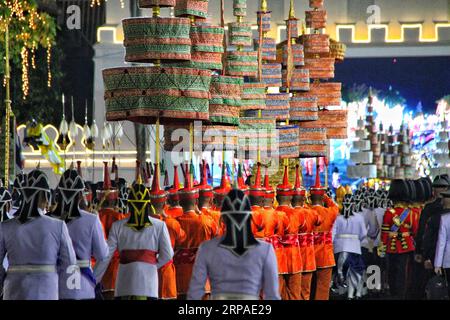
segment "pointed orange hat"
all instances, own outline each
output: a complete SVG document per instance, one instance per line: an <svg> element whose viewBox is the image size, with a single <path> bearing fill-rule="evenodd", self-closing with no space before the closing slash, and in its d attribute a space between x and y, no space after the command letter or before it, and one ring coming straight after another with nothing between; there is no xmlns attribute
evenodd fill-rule
<svg viewBox="0 0 450 320"><path fill-rule="evenodd" d="M243 177L242 168L242 164L239 164L238 167L238 174L237 181L238 189L239 189L247 195L249 194L249 186L245 184L244 178Z"/></svg>
<svg viewBox="0 0 450 320"><path fill-rule="evenodd" d="M322 186L321 187L320 174L319 160L317 157L316 162L316 174L315 185L310 188L310 194L313 195L324 195L326 190L326 188Z"/></svg>
<svg viewBox="0 0 450 320"><path fill-rule="evenodd" d="M281 196L292 196L293 194L293 187L289 182L288 170L288 166L285 165L284 167L284 171L282 183L277 186L277 194Z"/></svg>
<svg viewBox="0 0 450 320"><path fill-rule="evenodd" d="M185 183L184 184L184 188L179 190L178 193L180 199L186 199L190 200L194 199L198 199L199 195L199 189L192 186L191 177L189 169L189 164L186 164L185 166L184 179Z"/></svg>
<svg viewBox="0 0 450 320"><path fill-rule="evenodd" d="M118 190L112 187L109 170L108 169L108 162L104 162L104 175L103 184L102 188L97 190L97 197L100 201L108 191L108 197L107 195L108 200L116 200L118 197Z"/></svg>
<svg viewBox="0 0 450 320"><path fill-rule="evenodd" d="M205 160L202 160L202 162L200 165L201 175L201 179L200 183L197 187L199 190L200 195L204 197L208 197L212 198L213 196L213 187L208 184L207 169L207 165Z"/></svg>
<svg viewBox="0 0 450 320"><path fill-rule="evenodd" d="M300 167L297 163L296 168L296 175L295 182L293 190L293 195L296 196L305 196L306 194L306 190L302 185L302 183L300 173Z"/></svg>
<svg viewBox="0 0 450 320"><path fill-rule="evenodd" d="M174 168L174 172L173 183L172 187L168 190L168 197L176 201L179 200L179 196L178 193L180 189L180 186L178 174L178 166L175 165Z"/></svg>
<svg viewBox="0 0 450 320"><path fill-rule="evenodd" d="M226 164L227 163L223 162L222 169L221 185L215 188L214 188L213 192L215 196L225 196L231 191L232 187L230 180L226 172Z"/></svg>
<svg viewBox="0 0 450 320"><path fill-rule="evenodd" d="M265 198L274 198L275 196L275 191L273 187L270 184L268 172L268 167L266 167L265 173L264 184L265 194Z"/></svg>
<svg viewBox="0 0 450 320"><path fill-rule="evenodd" d="M156 162L154 165L154 172L152 185L150 193L150 197L152 202L160 203L161 202L165 202L167 198L167 193L163 190L161 190L160 185L160 177L159 166Z"/></svg>
<svg viewBox="0 0 450 320"><path fill-rule="evenodd" d="M258 162L257 165L257 171L254 184L250 187L250 191L249 192L250 196L260 197L264 197L265 195L265 189L262 187L261 182L261 163Z"/></svg>

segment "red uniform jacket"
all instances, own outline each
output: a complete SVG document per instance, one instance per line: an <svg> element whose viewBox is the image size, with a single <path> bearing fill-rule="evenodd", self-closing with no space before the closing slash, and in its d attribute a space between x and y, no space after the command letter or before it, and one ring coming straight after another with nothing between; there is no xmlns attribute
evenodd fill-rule
<svg viewBox="0 0 450 320"><path fill-rule="evenodd" d="M400 205L392 209L388 209L384 214L381 237L381 240L386 249L386 253L405 253L414 251L415 249L414 237L417 232L419 223L418 222L418 215L416 209L412 209L406 206ZM406 210L410 211L404 220L400 222L402 214ZM398 228L395 232L391 230L395 224Z"/></svg>

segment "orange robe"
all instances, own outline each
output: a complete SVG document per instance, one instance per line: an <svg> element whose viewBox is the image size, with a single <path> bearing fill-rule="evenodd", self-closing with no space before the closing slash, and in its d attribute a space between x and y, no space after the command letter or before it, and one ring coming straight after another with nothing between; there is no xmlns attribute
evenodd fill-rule
<svg viewBox="0 0 450 320"><path fill-rule="evenodd" d="M254 236L272 244L274 248L277 259L278 267L278 274L285 272L286 268L284 258L282 245L280 241L280 236L284 234L284 229L287 228L288 221L286 216L284 212L278 212L272 208L260 208L257 212L253 219L255 231L254 232Z"/></svg>
<svg viewBox="0 0 450 320"><path fill-rule="evenodd" d="M119 254L117 250L116 250L106 271L101 281L102 286L104 291L114 291L115 287L117 274L119 265ZM124 219L129 215L120 213L111 208L107 208L99 210L99 218L103 226L106 240L109 236L109 232L114 222Z"/></svg>
<svg viewBox="0 0 450 320"><path fill-rule="evenodd" d="M159 269L159 295L160 299L177 299L176 272L173 260L171 260L165 265ZM169 216L162 219L166 224L171 241L172 246L174 249L176 245L186 240L186 234L181 227L179 222L175 219Z"/></svg>
<svg viewBox="0 0 450 320"><path fill-rule="evenodd" d="M284 254L286 257L286 263L287 269L285 273L290 274L295 274L303 271L303 261L301 253L300 244L298 241L298 234L304 233L306 226L306 220L305 213L301 210L295 210L294 208L287 206L280 206L276 209L279 211L285 212L288 223L285 233L282 237L282 242L284 246Z"/></svg>
<svg viewBox="0 0 450 320"><path fill-rule="evenodd" d="M299 234L300 253L301 253L303 265L302 270L301 295L300 300L310 300L311 284L312 278L312 274L316 269L316 262L314 246L314 234L313 232L316 227L320 226L322 220L318 213L310 208L304 207L295 207L294 210L302 212L305 217L305 226L303 232Z"/></svg>
<svg viewBox="0 0 450 320"><path fill-rule="evenodd" d="M168 206L166 206L166 207L164 210L167 215L171 217L176 219L182 215L183 215L183 210L181 206L172 207Z"/></svg>
<svg viewBox="0 0 450 320"><path fill-rule="evenodd" d="M195 260L197 251L201 243L209 240L215 237L218 232L218 227L214 220L205 215L195 213L194 211L185 212L185 213L177 219L181 227L187 235L186 239L180 243L174 256L174 262L176 270L176 278L178 295L183 295L187 294Z"/></svg>
<svg viewBox="0 0 450 320"><path fill-rule="evenodd" d="M221 212L211 208L201 208L201 213L212 218L218 227L219 227L217 236L219 236L223 235L225 230L225 226L221 221Z"/></svg>
<svg viewBox="0 0 450 320"><path fill-rule="evenodd" d="M319 206L312 206L311 208L319 214L322 219L322 224L314 229L314 244L317 272L316 288L314 300L329 300L329 290L332 273L332 269L335 265L335 261L334 256L331 232L335 221L339 212L338 206L328 197L324 195L324 202L327 207Z"/></svg>
<svg viewBox="0 0 450 320"><path fill-rule="evenodd" d="M284 215L280 215L280 223L278 233L281 237L280 240L283 246L283 262L279 271L280 294L283 300L300 300L302 275L301 274L303 267L303 265L298 238L299 233L303 232L305 225L305 217L302 212L293 209L291 206L278 206L277 211L279 213L283 211Z"/></svg>

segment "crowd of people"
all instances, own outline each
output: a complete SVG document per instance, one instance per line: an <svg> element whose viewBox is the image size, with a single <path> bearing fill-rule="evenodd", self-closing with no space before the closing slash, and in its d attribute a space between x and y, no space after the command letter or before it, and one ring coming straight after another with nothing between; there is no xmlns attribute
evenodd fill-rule
<svg viewBox="0 0 450 320"><path fill-rule="evenodd" d="M46 175L38 169L16 176L12 190L0 187L0 208L2 221L0 225L0 291L4 300L43 299L77 300L82 299L128 299L257 300L327 300L336 296L352 299L372 298L425 299L427 283L437 274L450 279L450 248L446 247L450 223L445 212L450 212L450 179L446 176L436 177L434 181L424 178L413 181L393 180L388 190L382 187L377 190L364 186L355 191L341 185L333 198L329 189L321 185L318 167L315 185L306 190L302 185L301 170L297 164L294 184L290 184L289 171L285 166L282 181L276 186L271 186L267 169L263 178L261 164L257 163L252 183L245 183L240 165L236 179L232 182L223 165L220 185L213 188L208 182L207 165L205 161L200 164L201 179L195 186L188 165L182 168L185 184L180 185L178 167L174 168L173 184L165 181L162 189L158 164L154 165L151 185L149 168L143 170L137 161L135 182L129 184L119 177L117 165L113 162L114 181L110 177L110 169L105 161L103 182L93 185L83 179L79 161L77 168L71 167L63 174L57 186L52 192Z"/></svg>

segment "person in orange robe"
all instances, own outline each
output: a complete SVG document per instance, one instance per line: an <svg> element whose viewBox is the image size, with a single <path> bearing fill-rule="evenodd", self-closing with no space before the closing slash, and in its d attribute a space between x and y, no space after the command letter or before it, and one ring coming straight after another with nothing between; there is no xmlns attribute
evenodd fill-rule
<svg viewBox="0 0 450 320"><path fill-rule="evenodd" d="M288 224L286 229L280 240L283 245L285 264L286 269L280 272L280 293L283 300L300 300L301 296L301 287L303 264L300 245L298 238L298 235L304 232L305 224L306 223L303 211L294 209L291 205L293 194L293 187L289 182L288 171L288 167L285 166L282 184L277 186L277 200L279 204L276 211L285 213L288 219Z"/></svg>
<svg viewBox="0 0 450 320"><path fill-rule="evenodd" d="M179 194L180 204L183 209L183 215L177 218L180 225L187 235L186 239L176 246L176 252L174 256L174 261L176 272L178 298L184 300L188 291L189 285L196 256L199 247L202 242L212 239L217 235L218 227L214 220L197 212L197 203L199 196L199 189L192 187L191 179L188 165L186 165L185 176L185 185L183 189L179 190Z"/></svg>
<svg viewBox="0 0 450 320"><path fill-rule="evenodd" d="M171 242L172 248L186 239L186 234L176 219L166 214L164 209L166 205L167 197L167 192L161 189L159 184L160 176L159 168L158 164L154 164L154 175L152 183L152 187L150 193L150 201L152 205L152 210L155 210L149 215L152 217L164 221L168 230ZM173 259L158 270L159 298L164 300L177 299L176 272Z"/></svg>
<svg viewBox="0 0 450 320"><path fill-rule="evenodd" d="M316 261L316 279L314 300L329 300L329 293L333 267L335 266L335 261L332 240L332 228L339 212L338 206L326 194L326 188L320 185L320 178L319 167L317 164L316 169L316 185L310 188L310 195L312 204L311 208L317 212L323 221L320 226L315 227L314 232L314 241Z"/></svg>
<svg viewBox="0 0 450 320"><path fill-rule="evenodd" d="M270 222L263 218L266 216L264 208L265 200L265 189L262 185L261 174L261 164L257 162L257 172L255 178L254 184L250 186L249 193L249 198L251 203L252 217L252 227L255 238L264 238L268 237L273 236L276 229L276 222L274 221ZM271 217L274 218L273 214Z"/></svg>
<svg viewBox="0 0 450 320"><path fill-rule="evenodd" d="M108 166L108 162L104 162L104 178L102 188L98 189L96 195L99 202L98 204L99 210L99 218L103 226L106 240L109 236L109 232L114 222L127 218L127 215L119 212L115 210L116 204L118 200L118 190L113 188L112 188ZM113 256L109 265L101 281L102 291L104 298L108 300L114 299L114 293L119 263L119 254L117 250Z"/></svg>
<svg viewBox="0 0 450 320"><path fill-rule="evenodd" d="M293 191L292 204L293 210L301 213L305 219L304 231L298 235L298 239L299 243L303 266L302 265L300 300L310 300L311 285L313 274L316 270L316 262L314 246L314 236L313 232L316 227L320 226L321 222L321 219L317 212L309 208L305 205L306 191L302 186L300 174L299 165L296 165L296 177Z"/></svg>
<svg viewBox="0 0 450 320"><path fill-rule="evenodd" d="M215 221L217 222L220 229L218 235L223 235L225 232L226 225L221 222L221 209L223 201L228 194L232 189L231 183L229 177L226 172L226 164L224 161L222 168L221 181L220 185L213 189L213 204L212 209L215 215L218 213L218 218L217 215Z"/></svg>
<svg viewBox="0 0 450 320"><path fill-rule="evenodd" d="M168 190L168 194L167 205L165 209L166 214L171 217L173 218L177 218L181 216L183 214L183 210L179 203L179 197L178 192L180 189L180 185L178 177L178 166L174 166L174 172L173 187Z"/></svg>
<svg viewBox="0 0 450 320"><path fill-rule="evenodd" d="M207 168L206 161L202 159L202 163L200 166L201 178L200 184L196 186L199 190L199 198L198 207L200 211L203 215L207 216L213 219L215 223L219 226L221 226L220 211L213 209L212 204L213 199L214 195L212 186L208 184L207 172ZM220 228L218 236L222 234L221 232L222 228Z"/></svg>
<svg viewBox="0 0 450 320"><path fill-rule="evenodd" d="M287 274L288 272L285 250L281 240L288 230L289 224L289 219L287 215L284 211L279 211L274 209L275 189L270 185L268 173L268 168L266 168L264 180L264 187L265 191L264 198L264 206L260 216L263 224L267 223L268 227L265 240L273 244L277 260L279 279L280 294L283 299L287 297L281 294L286 291L284 285L284 279L283 275Z"/></svg>

